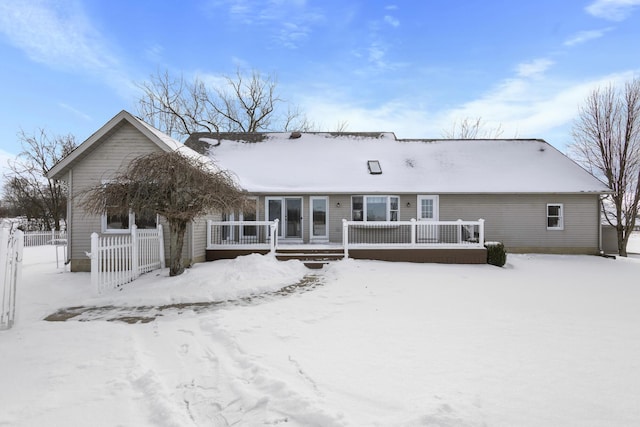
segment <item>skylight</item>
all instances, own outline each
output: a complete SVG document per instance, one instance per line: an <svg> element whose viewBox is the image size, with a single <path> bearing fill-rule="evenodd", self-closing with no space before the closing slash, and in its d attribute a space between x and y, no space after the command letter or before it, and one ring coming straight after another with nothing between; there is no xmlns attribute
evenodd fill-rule
<svg viewBox="0 0 640 427"><path fill-rule="evenodd" d="M366 163L368 163L368 167L370 175L371 174L382 174L382 172L380 164L378 160L370 160Z"/></svg>

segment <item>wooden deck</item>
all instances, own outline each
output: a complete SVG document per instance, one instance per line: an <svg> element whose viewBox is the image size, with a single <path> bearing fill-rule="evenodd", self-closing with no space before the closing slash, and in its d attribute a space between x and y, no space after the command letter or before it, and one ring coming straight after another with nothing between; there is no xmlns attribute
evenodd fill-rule
<svg viewBox="0 0 640 427"><path fill-rule="evenodd" d="M455 248L420 247L416 248L349 248L349 258L398 262L435 263L458 264L486 264L487 256L485 248ZM344 259L344 250L342 245L318 244L280 244L275 252L276 259L283 260L298 259L311 268L320 268L328 263ZM221 259L229 259L254 253L268 254L270 251L266 249L226 248L222 249L208 249L206 259L210 261Z"/></svg>

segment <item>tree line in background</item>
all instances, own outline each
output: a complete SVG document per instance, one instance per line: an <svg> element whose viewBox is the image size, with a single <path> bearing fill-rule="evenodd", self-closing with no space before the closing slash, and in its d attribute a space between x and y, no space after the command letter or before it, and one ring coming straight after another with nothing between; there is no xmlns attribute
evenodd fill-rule
<svg viewBox="0 0 640 427"><path fill-rule="evenodd" d="M138 85L141 95L138 101L138 114L143 120L176 139L183 140L195 132L313 131L315 126L302 111L282 98L277 89L277 81L273 75L264 76L255 70L247 75L239 71L234 75L215 80L207 80L197 77L192 81L186 81L183 76L173 77L167 72L159 72ZM634 79L619 89L612 85L594 90L585 101L573 126L573 143L570 147L570 155L578 162L612 189L612 193L602 198L602 208L605 220L616 229L619 254L625 256L628 239L635 225L640 199L640 80ZM10 173L4 177L4 202L1 207L0 216L23 216L39 229L59 228L66 215L66 189L63 183L46 179L46 172L77 146L74 135L50 136L41 129L32 136L21 130L18 135L23 150L10 165ZM480 118L465 118L443 133L445 137L465 139L501 137L502 126L491 128ZM337 124L337 131L346 131L347 123Z"/></svg>
<svg viewBox="0 0 640 427"><path fill-rule="evenodd" d="M60 230L66 217L67 191L63 182L50 180L45 177L46 172L75 148L77 144L74 136L70 134L51 136L43 129L39 129L36 133L30 135L21 130L18 134L18 138L21 142L22 150L14 160L9 161L8 165L10 172L5 175L3 189L4 197L0 217L19 217L23 219L21 227L30 230Z"/></svg>

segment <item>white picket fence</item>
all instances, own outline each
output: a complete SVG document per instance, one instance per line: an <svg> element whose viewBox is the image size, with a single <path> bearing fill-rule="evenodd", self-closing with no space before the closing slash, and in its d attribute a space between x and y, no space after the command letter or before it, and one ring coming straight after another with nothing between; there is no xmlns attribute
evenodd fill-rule
<svg viewBox="0 0 640 427"><path fill-rule="evenodd" d="M11 328L15 320L16 302L16 293L17 285L21 275L21 267L24 241L22 231L18 230L13 231L7 228L0 228L0 287L2 290L0 312L0 330Z"/></svg>
<svg viewBox="0 0 640 427"><path fill-rule="evenodd" d="M27 231L23 233L24 237L24 247L41 246L55 244L59 244L66 239L66 231L54 230L49 231Z"/></svg>
<svg viewBox="0 0 640 427"><path fill-rule="evenodd" d="M165 259L162 227L159 225L157 229L148 229L138 230L134 224L130 234L107 235L91 234L91 282L97 293L102 293L107 290L118 288L137 279L142 274L157 269L165 267Z"/></svg>

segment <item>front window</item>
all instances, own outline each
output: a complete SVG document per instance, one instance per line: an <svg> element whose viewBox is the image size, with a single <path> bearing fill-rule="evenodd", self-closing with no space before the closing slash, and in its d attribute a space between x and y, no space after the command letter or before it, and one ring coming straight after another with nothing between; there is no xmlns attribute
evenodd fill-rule
<svg viewBox="0 0 640 427"><path fill-rule="evenodd" d="M399 196L352 196L352 220L357 221L398 221L399 217Z"/></svg>
<svg viewBox="0 0 640 427"><path fill-rule="evenodd" d="M564 226L563 213L563 204L547 204L547 230L563 230Z"/></svg>
<svg viewBox="0 0 640 427"><path fill-rule="evenodd" d="M239 214L242 221L257 221L257 199L253 198L247 200L247 206L245 210ZM243 232L244 236L257 236L257 227L254 225L245 225L243 228Z"/></svg>
<svg viewBox="0 0 640 427"><path fill-rule="evenodd" d="M105 214L103 216L103 231L125 231L129 230L129 226L131 222L131 212L122 212L120 208L114 207L107 207Z"/></svg>
<svg viewBox="0 0 640 427"><path fill-rule="evenodd" d="M106 213L102 215L102 228L103 232L120 233L125 233L130 231L131 224L135 224L138 229L153 229L157 228L158 222L158 217L156 213L149 209L144 209L138 212L129 211L128 213L125 213L120 209L113 207L107 207Z"/></svg>
<svg viewBox="0 0 640 427"><path fill-rule="evenodd" d="M142 209L142 210L133 214L133 220L136 225L138 229L156 229L158 224L158 216L153 210L149 209Z"/></svg>

